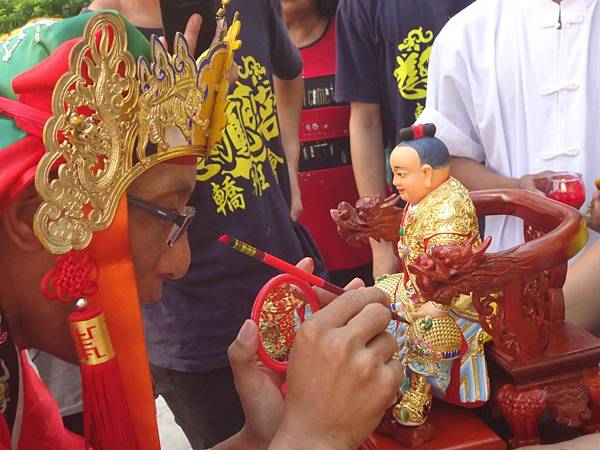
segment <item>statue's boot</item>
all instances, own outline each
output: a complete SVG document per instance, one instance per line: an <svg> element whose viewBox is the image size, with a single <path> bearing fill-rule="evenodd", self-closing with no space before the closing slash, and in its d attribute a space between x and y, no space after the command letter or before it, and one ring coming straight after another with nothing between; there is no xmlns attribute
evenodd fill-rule
<svg viewBox="0 0 600 450"><path fill-rule="evenodd" d="M393 413L394 419L401 424L407 426L418 426L423 424L426 420L431 405L432 397L432 388L423 375L412 373L410 375L410 384L408 390L404 393L402 398L394 408Z"/></svg>

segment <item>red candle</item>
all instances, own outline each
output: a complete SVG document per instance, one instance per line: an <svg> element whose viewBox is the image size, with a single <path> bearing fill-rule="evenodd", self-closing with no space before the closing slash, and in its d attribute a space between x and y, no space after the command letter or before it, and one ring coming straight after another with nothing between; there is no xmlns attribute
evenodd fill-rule
<svg viewBox="0 0 600 450"><path fill-rule="evenodd" d="M549 177L550 185L550 189L547 195L550 198L578 209L582 206L585 200L585 188L581 178L581 175L577 173L558 173Z"/></svg>

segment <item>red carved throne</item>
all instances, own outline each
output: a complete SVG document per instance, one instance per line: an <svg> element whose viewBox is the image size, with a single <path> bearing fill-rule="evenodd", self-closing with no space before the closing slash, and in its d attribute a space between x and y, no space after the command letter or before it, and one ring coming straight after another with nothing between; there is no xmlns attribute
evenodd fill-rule
<svg viewBox="0 0 600 450"><path fill-rule="evenodd" d="M567 270L567 260L582 248L587 237L586 222L575 209L526 191L519 190L473 191L471 195L479 216L508 215L519 217L524 221L524 243L506 251L495 253L471 252L467 245L443 248L418 258L411 270L416 272L419 285L428 297L447 304L458 292L472 292L474 304L483 327L493 338L486 349L492 387L491 401L479 412L511 448L538 443L557 441L600 430L600 339L566 321L564 298L562 290ZM395 196L384 199L359 199L355 208L343 203L332 215L337 224L341 236L349 242L365 242L370 238L396 241L401 215Z"/></svg>

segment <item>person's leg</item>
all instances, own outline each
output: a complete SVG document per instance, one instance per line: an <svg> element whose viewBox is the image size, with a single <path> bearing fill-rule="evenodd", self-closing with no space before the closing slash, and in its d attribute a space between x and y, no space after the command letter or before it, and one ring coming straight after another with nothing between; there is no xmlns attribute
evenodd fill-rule
<svg viewBox="0 0 600 450"><path fill-rule="evenodd" d="M208 372L182 372L158 367L151 364L151 368L156 394L163 397L171 410L178 425L182 428L194 450L200 450L211 447L239 431L244 423L244 414L235 387L230 367L220 369Z"/></svg>

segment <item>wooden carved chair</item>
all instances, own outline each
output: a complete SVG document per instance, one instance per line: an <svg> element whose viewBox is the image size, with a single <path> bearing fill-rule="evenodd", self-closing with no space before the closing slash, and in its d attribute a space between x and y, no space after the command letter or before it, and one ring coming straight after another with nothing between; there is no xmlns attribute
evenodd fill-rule
<svg viewBox="0 0 600 450"><path fill-rule="evenodd" d="M472 293L473 301L483 327L493 339L486 349L492 386L492 397L486 409L498 431L513 448L542 442L540 432L553 439L600 430L600 339L565 320L565 304L562 289L567 271L567 261L584 246L587 238L587 228L584 219L575 209L523 190L472 191L471 196L479 216L508 215L519 217L524 221L524 242L510 250L494 253L472 251L468 245L444 246L418 258L410 270L417 274L418 284L427 297L445 303L460 293ZM343 203L332 215L342 236L349 242L366 242L369 237L397 241L401 210L395 206L398 200L393 196L386 199L359 199L355 207Z"/></svg>

